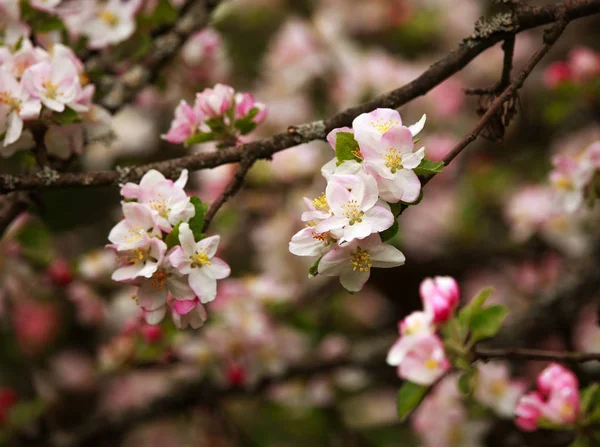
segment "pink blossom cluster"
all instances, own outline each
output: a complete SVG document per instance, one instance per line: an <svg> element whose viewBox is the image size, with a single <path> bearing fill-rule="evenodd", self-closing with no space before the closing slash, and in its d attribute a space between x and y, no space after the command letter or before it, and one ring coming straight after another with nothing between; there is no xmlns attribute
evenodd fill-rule
<svg viewBox="0 0 600 447"><path fill-rule="evenodd" d="M540 373L537 380L537 390L527 394L520 399L516 409L516 425L524 431L534 431L544 422L559 426L569 425L576 422L580 414L580 397L578 379L571 371L558 364L554 363L549 366Z"/></svg>
<svg viewBox="0 0 600 447"><path fill-rule="evenodd" d="M412 313L399 323L400 337L388 352L387 363L392 366L396 366L399 377L421 385L431 385L443 376L450 368L450 363L446 357L443 342L436 333L440 325L451 319L460 299L460 291L458 285L454 279L450 277L425 278L420 287L420 294L424 307L424 311L416 311Z"/></svg>
<svg viewBox="0 0 600 447"><path fill-rule="evenodd" d="M184 190L188 177L188 171L184 169L176 182L166 179L159 171L151 170L146 173L139 184L129 183L122 186L121 193L125 200L122 204L124 218L109 233L110 247L117 253L119 265L111 277L115 281L131 284L137 287L136 300L149 324L158 324L169 309L174 323L179 328L202 326L207 317L203 304L215 299L217 292L217 280L228 277L231 269L224 261L215 256L220 240L219 236L204 237L192 228L204 223L193 220L196 215L196 207Z"/></svg>
<svg viewBox="0 0 600 447"><path fill-rule="evenodd" d="M94 86L90 84L84 86L81 80L86 78L83 74L83 65L70 48L60 44L53 45L50 51L34 46L28 38L13 46L0 46L0 133L3 143L2 155L10 155L21 146L26 145L33 140L31 134L27 127L26 122L40 119L49 123L49 131L46 137L50 153L58 152L60 135L68 134L69 129L60 129L54 124L61 121L52 120L53 115L64 113L69 109L71 113L81 114L91 109Z"/></svg>
<svg viewBox="0 0 600 447"><path fill-rule="evenodd" d="M239 135L244 135L250 132L266 118L267 110L265 105L256 101L251 93L236 93L232 87L217 83L214 88L208 88L197 94L192 107L183 99L175 109L175 116L167 133L162 136L165 140L177 144L182 143L191 144L215 140L232 141L237 143Z"/></svg>
<svg viewBox="0 0 600 447"><path fill-rule="evenodd" d="M543 81L547 88L554 88L568 82L576 84L583 84L598 78L600 75L600 53L589 48L580 46L572 49L569 53L566 61L557 61L548 66L543 75Z"/></svg>
<svg viewBox="0 0 600 447"><path fill-rule="evenodd" d="M421 187L420 181L414 171L424 158L424 148L414 151L414 137L424 128L425 116L415 125L404 127L399 113L392 109L377 109L372 112L362 114L355 119L351 128L346 127L335 129L326 137L338 156L323 166L322 173L327 181L325 192L314 200L304 199L308 210L302 214L302 219L308 225L292 237L289 246L290 252L298 256L319 256L317 273L326 276L339 276L341 284L349 291L360 291L369 278L371 267L389 268L403 265L405 256L392 245L383 242L379 233L389 229L394 225L395 219L390 204L415 202L419 198ZM340 137L352 151L352 159L339 159Z"/></svg>
<svg viewBox="0 0 600 447"><path fill-rule="evenodd" d="M600 142L595 142L588 147L582 152L576 156L566 155L557 155L553 157L552 162L554 168L549 177L553 189L556 209L560 212L572 213L576 211L580 208L584 201L586 190L594 178L597 171L600 167Z"/></svg>

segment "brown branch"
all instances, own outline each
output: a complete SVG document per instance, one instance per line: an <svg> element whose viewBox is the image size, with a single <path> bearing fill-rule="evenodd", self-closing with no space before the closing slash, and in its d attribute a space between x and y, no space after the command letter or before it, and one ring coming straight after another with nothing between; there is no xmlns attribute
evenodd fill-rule
<svg viewBox="0 0 600 447"><path fill-rule="evenodd" d="M256 159L250 155L244 155L240 161L238 169L230 183L227 186L221 195L212 203L210 208L205 215L203 231L207 230L212 220L220 208L242 188L246 176L249 170L253 165Z"/></svg>
<svg viewBox="0 0 600 447"><path fill-rule="evenodd" d="M42 182L37 176L18 177L7 175L0 175L0 193L5 193L10 191L72 187L113 186L129 181L138 181L149 169L157 169L169 178L177 178L182 169L195 170L210 168L229 163L240 162L243 153L249 153L257 159L267 159L277 152L313 140L324 139L328 132L335 128L350 125L353 119L360 114L369 112L379 107L397 108L424 94L463 68L481 52L512 35L532 28L556 22L563 13L566 21L600 13L600 0L571 0L541 7L521 6L511 14L494 16L490 21L479 23L474 34L463 41L458 48L434 64L416 79L400 88L378 97L371 101L339 113L329 119L292 127L286 132L264 139L214 153L193 155L156 163L118 169L114 171L57 174L55 180Z"/></svg>
<svg viewBox="0 0 600 447"><path fill-rule="evenodd" d="M479 135L488 125L491 120L495 118L505 103L515 96L524 83L527 78L535 67L548 52L563 32L568 22L564 19L559 21L550 29L545 33L544 40L544 44L535 52L522 70L512 81L502 94L495 99L473 130L462 140L454 146L450 152L444 157L443 161L446 166L470 144L477 139ZM426 184L436 175L434 174L422 178L422 185Z"/></svg>
<svg viewBox="0 0 600 447"><path fill-rule="evenodd" d="M501 358L511 360L522 360L551 361L565 363L580 363L592 361L600 361L600 353L563 352L518 348L487 348L478 346L474 348L473 353L477 359L486 360L497 358Z"/></svg>
<svg viewBox="0 0 600 447"><path fill-rule="evenodd" d="M180 16L173 24L153 31L151 47L143 61L132 66L124 73L118 75L114 74L103 75L98 81L99 86L104 93L99 103L114 113L133 100L138 92L155 81L159 74L176 56L183 45L192 33L206 26L212 11L222 0L189 0L179 9ZM106 71L114 64L110 53L103 53L86 61L86 70L91 72Z"/></svg>

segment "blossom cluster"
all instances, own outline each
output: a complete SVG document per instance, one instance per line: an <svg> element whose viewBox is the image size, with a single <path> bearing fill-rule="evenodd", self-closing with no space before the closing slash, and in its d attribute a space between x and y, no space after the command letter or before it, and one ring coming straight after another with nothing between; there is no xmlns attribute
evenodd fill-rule
<svg viewBox="0 0 600 447"><path fill-rule="evenodd" d="M424 386L432 385L450 369L450 364L446 356L443 342L436 333L440 326L451 318L460 298L460 291L458 285L452 277L436 277L426 279L421 283L420 294L424 307L424 311L416 311L412 313L399 323L400 337L388 352L387 361L389 365L397 367L399 377Z"/></svg>
<svg viewBox="0 0 600 447"><path fill-rule="evenodd" d="M557 61L551 64L544 72L543 81L548 88L555 88L566 83L582 84L598 78L600 75L600 53L589 48L585 47L575 47L569 53L566 61Z"/></svg>
<svg viewBox="0 0 600 447"><path fill-rule="evenodd" d="M224 261L215 256L220 240L218 235L207 237L201 233L205 206L196 198L187 196L184 190L188 177L188 170L183 170L178 180L174 182L166 178L157 170L149 170L138 184L128 183L122 186L121 193L125 200L122 204L124 219L113 228L109 234L110 246L117 253L119 265L111 277L115 281L127 283L137 286L136 301L143 311L147 322L153 324L160 323L168 309L176 326L182 328L189 326L199 328L208 317L202 304L214 300L217 293L217 280L228 277L231 269Z"/></svg>
<svg viewBox="0 0 600 447"><path fill-rule="evenodd" d="M174 144L185 143L186 145L214 140L219 140L226 144L238 144L239 136L247 134L254 130L267 117L267 110L265 105L256 101L251 93L236 92L232 87L217 83L213 88L207 88L197 94L192 107L183 99L175 110L175 116L167 133L162 138Z"/></svg>
<svg viewBox="0 0 600 447"><path fill-rule="evenodd" d="M424 127L425 115L416 125L404 126L398 111L391 109L377 109L373 112L361 114L353 121L352 128L347 127L334 129L326 138L336 153L336 157L322 167L322 173L327 181L325 192L313 200L305 199L308 210L301 215L307 226L292 237L289 246L290 253L300 256L319 256L318 260L310 273L328 276L340 276L340 282L349 291L360 291L369 277L372 266L388 268L402 265L405 260L404 254L391 245L384 242L398 229L395 220L399 212L400 203L415 203L420 196L421 184L415 170L424 160L424 148L415 151L414 138Z"/></svg>
<svg viewBox="0 0 600 447"><path fill-rule="evenodd" d="M83 124L73 125L85 119L92 122L92 118L83 114L93 109L92 100L95 89L93 85L87 83L83 65L71 49L61 44L54 44L49 51L34 45L26 38L11 46L0 46L0 133L3 147L0 152L5 156L12 155L15 150L33 147L32 135L27 126L28 122L40 119L47 123L48 129L45 135L45 141L49 153L64 158L74 151L80 150L83 143Z"/></svg>
<svg viewBox="0 0 600 447"><path fill-rule="evenodd" d="M521 398L516 409L516 425L524 431L534 431L545 422L558 426L572 424L577 420L581 412L579 386L578 379L571 371L560 365L554 363L549 366L538 376L537 383L538 390L529 393Z"/></svg>

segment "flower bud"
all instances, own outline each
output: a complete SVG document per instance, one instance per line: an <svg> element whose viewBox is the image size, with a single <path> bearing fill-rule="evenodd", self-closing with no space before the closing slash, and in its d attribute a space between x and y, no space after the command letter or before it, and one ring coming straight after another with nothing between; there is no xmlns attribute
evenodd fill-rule
<svg viewBox="0 0 600 447"><path fill-rule="evenodd" d="M446 276L444 277L426 278L421 284L420 289L420 294L426 312L433 316L433 323L444 323L450 319L454 310L458 304L460 297L460 291L457 283L452 277Z"/></svg>

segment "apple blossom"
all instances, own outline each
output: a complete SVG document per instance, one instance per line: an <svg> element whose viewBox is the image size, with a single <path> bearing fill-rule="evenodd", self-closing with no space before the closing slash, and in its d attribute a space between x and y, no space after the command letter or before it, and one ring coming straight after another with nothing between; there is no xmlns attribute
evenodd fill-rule
<svg viewBox="0 0 600 447"><path fill-rule="evenodd" d="M76 100L80 94L81 88L77 70L74 64L68 58L57 58L50 61L43 61L28 68L23 75L23 85L33 97L38 99L48 108L57 112L63 112L66 106L83 111L88 109L76 104Z"/></svg>
<svg viewBox="0 0 600 447"><path fill-rule="evenodd" d="M91 20L82 27L82 32L89 37L89 41L88 46L93 49L101 49L106 47L123 41L129 38L135 30L136 25L135 20L135 14L141 3L141 0L124 1L120 0L109 0L105 5L97 5L93 19Z"/></svg>
<svg viewBox="0 0 600 447"><path fill-rule="evenodd" d="M516 417L515 423L522 431L535 431L538 427L538 422L542 415L542 408L544 404L542 400L542 396L537 392L531 392L522 397L519 401L515 410Z"/></svg>
<svg viewBox="0 0 600 447"><path fill-rule="evenodd" d="M195 134L203 120L205 115L196 107L192 108L185 100L181 100L175 111L175 116L172 122L169 130L166 134L162 135L162 138L171 143L177 144L185 142L190 137Z"/></svg>
<svg viewBox="0 0 600 447"><path fill-rule="evenodd" d="M407 354L414 346L421 337L431 335L435 333L435 327L433 323L431 314L425 312L417 311L407 316L399 325L400 337L389 350L386 361L390 366L399 366L404 360Z"/></svg>
<svg viewBox="0 0 600 447"><path fill-rule="evenodd" d="M234 117L236 120L245 118L253 109L257 111L252 119L253 123L260 124L267 118L267 110L266 105L255 101L254 96L250 93L236 93L234 99L235 106L234 109Z"/></svg>
<svg viewBox="0 0 600 447"><path fill-rule="evenodd" d="M400 115L397 110L380 108L368 113L364 113L355 118L352 124L355 139L359 144L362 153L363 147L368 147L377 146L386 134L391 130L396 130L403 127ZM416 124L407 127L413 137L417 135L423 129L426 119L425 114Z"/></svg>
<svg viewBox="0 0 600 447"><path fill-rule="evenodd" d="M176 300L186 300L190 301L195 299L196 295L191 289L188 283L188 278L175 270L168 263L167 258L163 258L163 262L158 267L151 277L142 278L135 281L138 287L137 294L138 303L144 311L154 311L166 304L169 296Z"/></svg>
<svg viewBox="0 0 600 447"><path fill-rule="evenodd" d="M363 239L373 233L384 231L392 226L394 219L388 205L378 200L378 191L375 179L366 175L342 175L334 174L329 180L326 190L327 203L333 212L332 216L318 223L315 228L317 232L322 233L333 230L343 229L343 233L338 243L349 242L355 239Z"/></svg>
<svg viewBox="0 0 600 447"><path fill-rule="evenodd" d="M123 213L125 218L112 229L108 237L110 242L115 245L117 250L128 250L135 249L142 245L146 245L151 236L160 235L160 230L156 227L155 218L152 212L152 209L145 205L134 202L127 202L123 204Z"/></svg>
<svg viewBox="0 0 600 447"><path fill-rule="evenodd" d="M235 93L234 89L226 85L221 84L217 84L212 88L206 88L201 93L197 93L196 98L196 107L208 117L215 117L223 115L230 108L233 103Z"/></svg>
<svg viewBox="0 0 600 447"><path fill-rule="evenodd" d="M41 109L41 104L39 100L32 98L27 90L7 71L0 68L0 134L5 133L3 144L5 146L16 142L19 138L23 130L23 120L30 120L35 119L39 116Z"/></svg>
<svg viewBox="0 0 600 447"><path fill-rule="evenodd" d="M383 243L380 237L375 234L361 240L356 240L341 246L336 246L321 258L318 267L318 273L325 276L340 276L340 283L348 290L354 292L360 291L369 278L371 267L389 268L403 265L405 261L404 255L396 248L391 245Z"/></svg>
<svg viewBox="0 0 600 447"><path fill-rule="evenodd" d="M454 310L459 303L460 295L459 287L454 278L447 276L443 277L439 276L434 278L428 278L421 282L420 289L420 295L426 312L433 316L433 322L437 324L446 322L450 319Z"/></svg>
<svg viewBox="0 0 600 447"><path fill-rule="evenodd" d="M212 301L216 297L217 289L216 283L218 279L223 279L230 275L230 267L222 260L214 256L217 250L220 240L220 236L210 236L195 243L194 236L187 223L182 223L179 228L179 239L181 246L176 247L174 251L169 255L169 259L172 265L181 273L185 275L189 275L189 284L192 289L200 299L203 304Z"/></svg>
<svg viewBox="0 0 600 447"><path fill-rule="evenodd" d="M490 362L477 364L477 378L475 390L475 396L479 401L495 411L499 415L503 417L509 418L514 416L517 403L519 399L524 393L527 387L527 383L523 380L517 379L511 381L508 364L502 362L490 361Z"/></svg>
<svg viewBox="0 0 600 447"><path fill-rule="evenodd" d="M589 48L580 46L572 49L569 53L568 60L568 64L571 70L573 79L576 82L586 82L594 79L600 76L600 53Z"/></svg>
<svg viewBox="0 0 600 447"><path fill-rule="evenodd" d="M180 329L184 329L190 325L193 329L201 328L207 319L207 315L203 305L197 297L192 300L175 300L172 305L171 312L173 321L176 327Z"/></svg>
<svg viewBox="0 0 600 447"><path fill-rule="evenodd" d="M542 78L544 85L548 88L553 89L571 79L572 75L571 69L567 63L563 61L556 61L547 67L544 72Z"/></svg>
<svg viewBox="0 0 600 447"><path fill-rule="evenodd" d="M320 233L316 233L314 226L308 226L301 230L293 236L289 244L289 252L298 256L320 256L330 249L335 241L335 239L330 232Z"/></svg>
<svg viewBox="0 0 600 447"><path fill-rule="evenodd" d="M112 279L118 282L131 281L139 277L151 278L157 270L165 255L167 248L166 244L160 239L153 237L149 237L147 233L142 233L140 237L136 242L135 248L120 250L116 251L119 257L119 266L112 275ZM116 246L108 246L112 248L116 250Z"/></svg>
<svg viewBox="0 0 600 447"><path fill-rule="evenodd" d="M552 158L554 169L549 176L551 184L554 186L556 206L567 213L571 213L577 210L583 202L584 196L584 188L591 179L594 172L594 167L585 160L578 160L572 157L563 155L559 155Z"/></svg>
<svg viewBox="0 0 600 447"><path fill-rule="evenodd" d="M443 343L437 335L433 334L428 334L418 338L408 351L402 361L398 366L398 375L402 378L423 386L428 386L433 384L447 372L450 368L450 364L445 355L444 347Z"/></svg>
<svg viewBox="0 0 600 447"><path fill-rule="evenodd" d="M194 205L190 202L190 198L185 194L184 188L188 178L188 172L185 168L176 182L165 178L163 174L155 170L148 171L142 178L139 184L128 183L123 186L120 193L126 198L131 199L137 199L138 203L146 205L150 208L152 214L158 228L165 232L170 232L173 226L180 222L188 222L190 218L194 216L195 212Z"/></svg>

